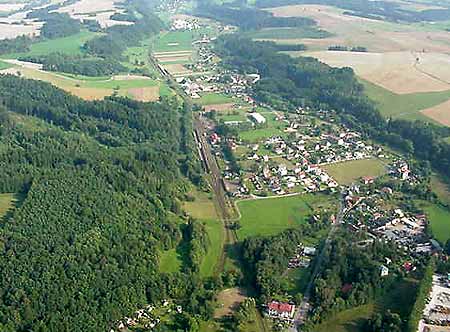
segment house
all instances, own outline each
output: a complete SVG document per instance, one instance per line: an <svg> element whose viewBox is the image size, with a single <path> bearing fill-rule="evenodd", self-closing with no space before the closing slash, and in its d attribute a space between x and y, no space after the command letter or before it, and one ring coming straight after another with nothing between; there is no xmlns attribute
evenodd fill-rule
<svg viewBox="0 0 450 332"><path fill-rule="evenodd" d="M365 185L372 184L374 183L375 179L373 176L364 176L363 178L362 176L362 181Z"/></svg>
<svg viewBox="0 0 450 332"><path fill-rule="evenodd" d="M285 320L289 320L293 319L295 312L295 305L290 304L281 302L273 301L268 304L268 312L269 316L276 318L279 318Z"/></svg>
<svg viewBox="0 0 450 332"><path fill-rule="evenodd" d="M266 123L266 120L264 116L263 116L259 113L253 112L255 113L249 113L250 118L257 124L262 124Z"/></svg>
<svg viewBox="0 0 450 332"><path fill-rule="evenodd" d="M386 266L382 265L381 267L380 265L380 276L383 277L388 276L389 272L389 270Z"/></svg>

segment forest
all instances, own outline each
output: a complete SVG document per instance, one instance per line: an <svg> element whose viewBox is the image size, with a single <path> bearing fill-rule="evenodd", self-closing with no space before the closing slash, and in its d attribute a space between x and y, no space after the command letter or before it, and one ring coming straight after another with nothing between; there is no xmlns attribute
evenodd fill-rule
<svg viewBox="0 0 450 332"><path fill-rule="evenodd" d="M21 193L22 200L10 218L1 220L0 235L0 330L8 332L17 331L108 331L116 320L145 305L168 297L179 300L186 309L186 315L209 315L214 283L207 287L192 273L196 268L172 275L161 274L158 270L158 251L174 247L183 238L180 226L184 223L178 203L185 195L189 177L195 178L200 169L190 150L191 134L185 121L190 121L189 108L172 99L166 99L156 103L143 103L112 97L103 101L87 102L70 95L47 83L10 76L0 76L0 191ZM195 226L188 237L194 264L208 242L202 227ZM175 328L189 328L190 318Z"/></svg>
<svg viewBox="0 0 450 332"><path fill-rule="evenodd" d="M32 43L32 39L26 36L19 36L19 37L12 39L6 39L0 40L0 55L11 53L13 53L26 52L30 50L30 47Z"/></svg>
<svg viewBox="0 0 450 332"><path fill-rule="evenodd" d="M227 35L219 37L214 47L223 59L223 63L244 73L259 73L262 79L254 86L254 97L260 102L266 103L295 112L295 108L310 106L316 109L335 111L339 114L343 122L370 137L404 151L430 163L432 167L446 176L450 176L450 145L442 139L450 136L450 129L422 121L390 120L385 120L377 109L374 103L366 96L363 86L358 82L352 68L333 68L313 58L307 57L293 58L285 54L279 54L276 49L267 43L256 42L238 35Z"/></svg>
<svg viewBox="0 0 450 332"><path fill-rule="evenodd" d="M69 73L88 76L108 76L122 72L126 72L127 68L123 66L120 62L114 59L88 58L81 56L73 56L60 53L51 53L47 55L37 56L26 56L19 58L19 60L42 64L43 66L43 70L50 71Z"/></svg>

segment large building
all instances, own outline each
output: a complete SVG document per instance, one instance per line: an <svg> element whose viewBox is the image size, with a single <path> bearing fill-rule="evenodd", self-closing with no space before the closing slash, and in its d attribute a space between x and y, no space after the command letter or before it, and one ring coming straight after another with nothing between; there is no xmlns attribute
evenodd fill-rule
<svg viewBox="0 0 450 332"><path fill-rule="evenodd" d="M260 114L255 112L256 113L250 113L249 115L252 120L253 121L257 124L265 124L266 122L266 121L265 117Z"/></svg>

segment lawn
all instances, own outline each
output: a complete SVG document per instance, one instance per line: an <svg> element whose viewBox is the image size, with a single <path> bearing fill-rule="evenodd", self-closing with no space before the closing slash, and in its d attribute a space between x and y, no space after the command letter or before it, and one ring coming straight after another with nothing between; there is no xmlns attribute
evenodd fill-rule
<svg viewBox="0 0 450 332"><path fill-rule="evenodd" d="M205 193L199 190L193 189L190 194L195 200L191 202L183 202L183 208L186 213L204 224L209 237L210 243L209 249L200 266L200 275L204 277L213 276L216 265L219 260L221 255L225 237L223 224L218 218L216 212L215 207L211 198L211 194Z"/></svg>
<svg viewBox="0 0 450 332"><path fill-rule="evenodd" d="M450 205L450 184L447 183L436 174L435 174L431 176L431 186L432 190L436 193L438 197L443 203L448 204Z"/></svg>
<svg viewBox="0 0 450 332"><path fill-rule="evenodd" d="M235 102L234 101L234 99L229 96L228 96L221 94L214 93L210 93L204 95L199 99L195 101L197 103L204 106L207 105L226 104Z"/></svg>
<svg viewBox="0 0 450 332"><path fill-rule="evenodd" d="M425 212L430 222L433 235L437 240L444 244L450 237L450 211L447 209L436 204L424 201L417 201L417 203Z"/></svg>
<svg viewBox="0 0 450 332"><path fill-rule="evenodd" d="M352 183L364 176L372 176L376 177L384 174L386 171L385 165L378 159L365 159L359 160L337 163L323 166L321 167L340 184L343 185L347 185Z"/></svg>
<svg viewBox="0 0 450 332"><path fill-rule="evenodd" d="M240 223L241 227L237 232L238 236L240 240L253 236L267 236L274 235L290 228L294 228L306 222L314 208L325 207L331 203L332 198L328 196L309 194L307 195L300 195L278 198L260 199L239 201L237 205L241 214Z"/></svg>
<svg viewBox="0 0 450 332"><path fill-rule="evenodd" d="M165 33L161 34L156 40L153 47L153 52L166 52L177 51L192 50L192 43L194 39L194 33L189 31L172 31Z"/></svg>
<svg viewBox="0 0 450 332"><path fill-rule="evenodd" d="M182 260L179 254L176 249L169 249L171 250L162 251L160 254L160 258L159 269L161 272L168 273L179 272L182 265Z"/></svg>
<svg viewBox="0 0 450 332"><path fill-rule="evenodd" d="M360 78L361 83L364 85L365 91L369 98L376 102L379 110L385 117L402 118L413 120L418 119L429 121L434 121L419 112L420 111L440 104L450 99L450 91L417 93L409 94L396 94L388 90Z"/></svg>
<svg viewBox="0 0 450 332"><path fill-rule="evenodd" d="M12 210L19 201L20 199L16 194L10 193L6 193L4 194L0 194L0 218L3 218L8 212Z"/></svg>
<svg viewBox="0 0 450 332"><path fill-rule="evenodd" d="M239 132L239 136L243 141L247 141L253 143L255 143L264 139L266 139L273 136L282 136L285 134L280 129L276 128L261 128L257 129L249 130Z"/></svg>
<svg viewBox="0 0 450 332"><path fill-rule="evenodd" d="M314 332L363 332L362 328L366 320L371 317L375 310L375 304L367 304L343 311L337 314L323 323L314 328Z"/></svg>
<svg viewBox="0 0 450 332"><path fill-rule="evenodd" d="M87 41L99 35L100 34L88 31L83 31L79 33L68 37L67 37L48 40L32 44L30 51L26 53L8 54L1 57L6 58L17 58L21 56L27 55L31 56L44 55L54 52L58 52L67 54L72 55L78 55L83 53L82 47L85 43Z"/></svg>
<svg viewBox="0 0 450 332"><path fill-rule="evenodd" d="M217 219L212 219L210 220L201 220L204 224L207 231L210 242L210 245L208 251L201 264L200 269L200 275L203 277L208 277L213 275L215 271L216 266L221 256L225 238L225 234L223 225L221 221Z"/></svg>

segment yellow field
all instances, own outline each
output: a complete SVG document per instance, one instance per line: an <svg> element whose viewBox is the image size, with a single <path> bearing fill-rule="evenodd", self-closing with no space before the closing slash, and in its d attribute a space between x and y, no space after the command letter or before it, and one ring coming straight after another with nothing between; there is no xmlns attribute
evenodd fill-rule
<svg viewBox="0 0 450 332"><path fill-rule="evenodd" d="M389 52L412 51L420 52L425 49L426 52L445 53L450 53L450 35L448 32L435 30L422 30L416 26L391 23L353 16L344 15L342 10L330 6L314 5L293 5L273 8L269 10L276 16L281 17L303 16L312 18L317 21L319 27L334 34L332 37L321 39L302 39L301 42L307 45L311 50L325 50L331 45L360 46L365 46L372 52Z"/></svg>
<svg viewBox="0 0 450 332"><path fill-rule="evenodd" d="M289 52L294 56L312 56L334 67L349 67L353 68L356 74L364 79L380 86L397 94L404 94L421 92L440 91L450 90L450 56L436 53L391 52L387 53L366 53L350 52L320 51L318 52Z"/></svg>
<svg viewBox="0 0 450 332"><path fill-rule="evenodd" d="M450 100L448 101L428 109L421 111L423 114L442 124L450 127Z"/></svg>

